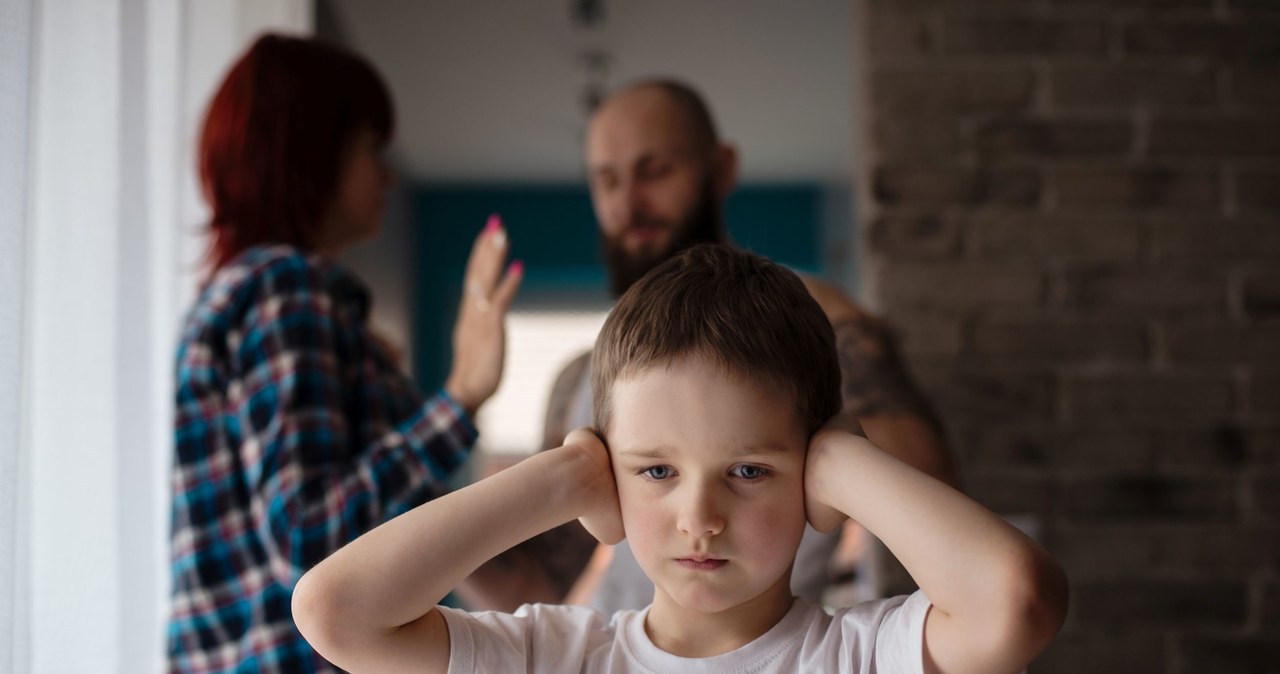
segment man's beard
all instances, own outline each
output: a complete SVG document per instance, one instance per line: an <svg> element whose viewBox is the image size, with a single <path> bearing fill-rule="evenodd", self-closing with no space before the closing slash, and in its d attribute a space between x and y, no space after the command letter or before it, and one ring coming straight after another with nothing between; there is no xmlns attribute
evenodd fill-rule
<svg viewBox="0 0 1280 674"><path fill-rule="evenodd" d="M614 239L603 235L601 242L609 279L610 290L614 297L619 297L636 282L658 265L688 248L698 244L719 242L723 240L720 207L709 175L700 193L698 202L685 220L673 225L673 237L665 250L643 251L633 254L624 250L622 243L623 234Z"/></svg>

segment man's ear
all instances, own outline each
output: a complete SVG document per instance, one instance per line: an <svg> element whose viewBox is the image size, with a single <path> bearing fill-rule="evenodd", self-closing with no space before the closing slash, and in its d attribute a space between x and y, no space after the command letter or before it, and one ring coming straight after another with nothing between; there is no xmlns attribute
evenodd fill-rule
<svg viewBox="0 0 1280 674"><path fill-rule="evenodd" d="M738 180L739 161L737 149L732 145L725 143L719 143L713 151L712 166L714 184L716 195L720 201L726 200L736 187Z"/></svg>

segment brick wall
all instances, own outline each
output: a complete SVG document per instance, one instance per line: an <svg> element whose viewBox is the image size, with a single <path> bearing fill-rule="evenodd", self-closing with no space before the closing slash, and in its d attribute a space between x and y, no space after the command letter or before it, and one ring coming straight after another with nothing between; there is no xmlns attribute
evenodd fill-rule
<svg viewBox="0 0 1280 674"><path fill-rule="evenodd" d="M1280 0L858 0L861 92L861 218L872 280L870 301L896 324L914 369L946 419L968 492L999 512L1036 515L1045 541L1072 579L1072 607L1064 633L1031 672L1280 672L1280 120Z"/></svg>

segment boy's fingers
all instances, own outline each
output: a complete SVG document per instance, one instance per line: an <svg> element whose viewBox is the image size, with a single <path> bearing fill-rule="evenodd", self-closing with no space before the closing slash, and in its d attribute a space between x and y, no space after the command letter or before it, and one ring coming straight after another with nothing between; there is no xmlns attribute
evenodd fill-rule
<svg viewBox="0 0 1280 674"><path fill-rule="evenodd" d="M823 429L828 430L841 430L856 435L866 436L857 416L848 411L842 411L834 416L825 423Z"/></svg>
<svg viewBox="0 0 1280 674"><path fill-rule="evenodd" d="M585 447L597 446L602 450L604 449L602 441L590 426L585 426L573 430L569 432L564 441L564 445L575 445Z"/></svg>

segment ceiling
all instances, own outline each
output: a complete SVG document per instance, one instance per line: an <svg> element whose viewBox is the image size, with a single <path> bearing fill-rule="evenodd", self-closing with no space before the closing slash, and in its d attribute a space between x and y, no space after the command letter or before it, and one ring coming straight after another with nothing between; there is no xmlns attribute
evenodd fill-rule
<svg viewBox="0 0 1280 674"><path fill-rule="evenodd" d="M601 21L589 28L573 20L570 10L583 0L321 0L319 28L370 57L387 78L396 98L399 123L395 159L412 180L546 182L580 180L588 71L582 54L593 50L608 54L606 85L615 86L641 76L674 75L696 86L707 95L725 138L739 145L745 181L847 181L853 172L853 0L594 0L603 9Z"/></svg>

